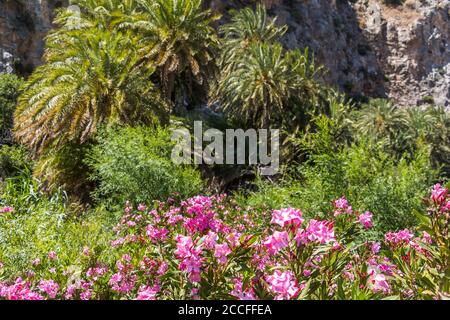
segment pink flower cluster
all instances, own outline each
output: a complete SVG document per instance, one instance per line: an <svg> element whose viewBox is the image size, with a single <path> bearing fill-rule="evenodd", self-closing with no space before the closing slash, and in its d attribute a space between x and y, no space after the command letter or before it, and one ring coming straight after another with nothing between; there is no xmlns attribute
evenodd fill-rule
<svg viewBox="0 0 450 320"><path fill-rule="evenodd" d="M413 235L411 231L407 229L405 229L398 232L388 232L385 236L385 242L392 246L397 246L408 245L412 239Z"/></svg>
<svg viewBox="0 0 450 320"><path fill-rule="evenodd" d="M373 269L369 271L369 282L374 292L378 292L381 291L387 295L390 291L390 286L384 274L378 272L374 269Z"/></svg>
<svg viewBox="0 0 450 320"><path fill-rule="evenodd" d="M372 228L373 226L372 218L373 216L371 212L368 211L363 214L359 215L358 219L359 223L365 227L367 229Z"/></svg>
<svg viewBox="0 0 450 320"><path fill-rule="evenodd" d="M448 191L447 189L441 186L441 184L437 184L433 187L432 191L431 196L432 201L436 204L442 204L446 199L446 198Z"/></svg>
<svg viewBox="0 0 450 320"><path fill-rule="evenodd" d="M131 256L127 254L123 255L121 260L117 261L116 265L118 272L112 275L109 281L109 285L111 286L112 290L122 293L127 293L131 292L134 288L137 280L137 276L133 272L134 268L131 262Z"/></svg>
<svg viewBox="0 0 450 320"><path fill-rule="evenodd" d="M227 256L232 252L228 245L229 244L223 243L225 244L216 244L215 247L215 251L214 255L218 260L220 264L226 264L227 262Z"/></svg>
<svg viewBox="0 0 450 320"><path fill-rule="evenodd" d="M351 214L353 213L353 209L352 208L345 197L342 197L334 202L335 211L334 212L334 216L336 217L342 214Z"/></svg>
<svg viewBox="0 0 450 320"><path fill-rule="evenodd" d="M16 279L14 284L10 286L0 283L0 297L1 297L7 300L44 300L44 297L37 293L32 291L30 288L30 283L23 281L20 277Z"/></svg>
<svg viewBox="0 0 450 320"><path fill-rule="evenodd" d="M234 285L234 289L233 290L230 294L240 300L257 300L254 291L251 287L244 288L244 285L241 278L237 278L233 280Z"/></svg>
<svg viewBox="0 0 450 320"><path fill-rule="evenodd" d="M427 254L425 247L434 244L431 234L424 232L417 238L409 229L386 233L384 242L355 242L354 231L361 235L373 226L373 214L368 211L361 214L353 209L345 198L338 199L328 220L306 219L300 210L291 208L260 212L251 208L244 209L222 196L207 197L198 196L182 202L172 199L168 202L155 202L151 209L141 203L135 210L128 202L123 216L114 228L111 253L120 258L110 261L98 255L98 248L79 247L79 262L83 264L81 272L64 265L63 253L52 251L30 262L31 270L24 271L28 278L24 280L18 277L14 284L0 283L0 299L77 299L86 300L106 297L141 300L170 299L181 297L192 299L215 297L224 295L244 300L253 300L270 296L276 299L297 299L307 283L320 286L316 279L326 280L327 288L320 290L326 299L331 298L341 291L351 292L353 284L360 287L361 291L377 298L390 294L396 290L395 278L402 275L399 266L385 256L387 251L380 251L382 246L392 252L401 252L401 257L407 264L409 259L406 247ZM436 210L448 201L448 190L435 186L431 200L436 205L431 209ZM341 270L331 270L330 265L341 265ZM338 287L337 278L342 279L342 287ZM178 285L180 290L170 291Z"/></svg>
<svg viewBox="0 0 450 320"><path fill-rule="evenodd" d="M266 281L269 285L269 289L275 294L275 300L287 300L291 299L295 297L299 294L300 290L297 283L295 276L292 271L283 271L277 270L271 275L266 277Z"/></svg>
<svg viewBox="0 0 450 320"><path fill-rule="evenodd" d="M15 210L11 207L8 206L4 207L1 208L0 206L0 214L13 212Z"/></svg>
<svg viewBox="0 0 450 320"><path fill-rule="evenodd" d="M320 221L313 219L311 219L306 229L304 230L300 230L295 237L298 245L305 245L309 242L314 242L322 244L326 244L331 242L335 242L336 240L333 227L333 222L329 221Z"/></svg>
<svg viewBox="0 0 450 320"><path fill-rule="evenodd" d="M431 196L431 199L435 205L439 208L438 213L450 212L450 195L447 188L442 187L440 184L436 184L433 188Z"/></svg>
<svg viewBox="0 0 450 320"><path fill-rule="evenodd" d="M138 295L136 299L137 300L156 300L156 296L160 290L160 286L158 285L156 285L152 287L148 286L142 286L139 288Z"/></svg>
<svg viewBox="0 0 450 320"><path fill-rule="evenodd" d="M269 253L273 255L278 253L281 250L289 245L289 235L286 231L278 232L280 231L276 231L271 235L264 241L264 245Z"/></svg>
<svg viewBox="0 0 450 320"><path fill-rule="evenodd" d="M180 270L187 272L190 276L190 281L195 282L200 282L201 276L200 278L201 269L203 261L202 252L202 246L195 246L193 241L191 237L187 236L177 235L176 240L177 244L176 245L175 255L177 259L181 260L180 266Z"/></svg>
<svg viewBox="0 0 450 320"><path fill-rule="evenodd" d="M49 298L54 299L58 293L59 289L59 286L55 281L51 280L41 280L38 287L41 291L46 293L47 294Z"/></svg>
<svg viewBox="0 0 450 320"><path fill-rule="evenodd" d="M187 203L188 204L184 203L187 207L187 213L190 214L200 214L204 212L209 211L212 207L212 200L210 197L202 196L197 196L188 200Z"/></svg>
<svg viewBox="0 0 450 320"><path fill-rule="evenodd" d="M272 216L271 223L273 224L277 224L282 227L286 227L287 226L292 225L296 227L303 223L304 219L302 217L302 213L300 210L292 208L284 208L286 209L275 210L272 212Z"/></svg>

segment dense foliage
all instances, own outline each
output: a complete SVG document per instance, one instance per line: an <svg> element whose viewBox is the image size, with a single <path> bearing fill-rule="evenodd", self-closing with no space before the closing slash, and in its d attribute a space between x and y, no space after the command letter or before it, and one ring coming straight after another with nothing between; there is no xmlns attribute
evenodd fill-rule
<svg viewBox="0 0 450 320"><path fill-rule="evenodd" d="M0 74L0 144L11 143L11 130L13 126L13 116L17 99L19 95L22 84L22 80L16 76L11 74Z"/></svg>
<svg viewBox="0 0 450 320"><path fill-rule="evenodd" d="M199 172L190 166L180 166L173 163L170 158L174 143L170 139L170 131L160 128L153 129L145 127L126 128L111 129L98 137L98 144L94 146L88 157L88 163L94 169L92 179L99 181L99 186L95 193L97 199L116 205L128 201L135 203L167 199L172 193L177 193L184 198L194 195L202 190L202 182Z"/></svg>

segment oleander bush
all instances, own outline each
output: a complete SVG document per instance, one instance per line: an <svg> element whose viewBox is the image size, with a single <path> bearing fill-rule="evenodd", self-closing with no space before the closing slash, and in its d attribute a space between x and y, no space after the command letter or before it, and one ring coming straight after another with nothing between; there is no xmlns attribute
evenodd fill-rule
<svg viewBox="0 0 450 320"><path fill-rule="evenodd" d="M134 208L129 202L125 207L123 215L111 229L110 239L96 239L95 243L89 242L96 230L87 220L81 224L82 229L76 231L77 238L67 238L64 233L70 234L70 221L59 227L57 221L46 221L60 235L45 243L45 250L31 250L27 266L16 273L9 272L16 267L9 264L20 256L11 257L11 251L3 249L0 258L5 259L0 268L0 297L7 299L136 299L141 300L164 299L362 299L441 299L449 297L449 230L450 196L447 189L437 183L427 201L427 210L416 214L421 222L418 228L387 232L382 241L355 241L357 237L374 227L374 213L355 210L344 197L337 199L325 217L304 218L301 210L289 207L270 211L258 211L251 208L241 208L231 199L224 195L208 197L196 196L185 201L173 197L164 202L157 201L147 208L143 203ZM19 225L21 213L8 206L1 209L0 224L27 228Z"/></svg>

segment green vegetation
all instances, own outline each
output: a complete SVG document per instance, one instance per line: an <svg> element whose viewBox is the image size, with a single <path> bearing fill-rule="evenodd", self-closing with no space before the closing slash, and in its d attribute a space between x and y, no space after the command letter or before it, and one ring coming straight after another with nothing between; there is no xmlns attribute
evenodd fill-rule
<svg viewBox="0 0 450 320"><path fill-rule="evenodd" d="M0 145L6 143L11 143L11 130L13 126L13 116L18 96L20 92L20 88L22 84L22 80L15 75L7 74L0 74Z"/></svg>
<svg viewBox="0 0 450 320"><path fill-rule="evenodd" d="M153 129L146 127L128 128L124 128L107 130L98 137L98 143L93 148L88 157L88 163L94 173L91 178L95 181L99 181L99 185L95 193L96 200L105 201L110 205L117 205L121 206L127 201L134 203L150 203L154 200L165 200L175 193L179 194L183 198L187 198L200 192L202 188L202 181L199 172L190 166L180 166L173 163L170 159L173 146L170 137L170 131L162 128Z"/></svg>

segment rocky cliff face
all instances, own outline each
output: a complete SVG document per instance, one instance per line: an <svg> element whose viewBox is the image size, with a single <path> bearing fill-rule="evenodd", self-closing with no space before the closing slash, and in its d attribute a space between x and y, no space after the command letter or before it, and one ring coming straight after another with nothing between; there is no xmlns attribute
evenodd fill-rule
<svg viewBox="0 0 450 320"><path fill-rule="evenodd" d="M388 95L403 105L427 103L432 101L439 105L450 106L450 0L439 0L405 1L401 7L387 7L374 0L360 1L354 6L363 34L376 54L379 65L388 79L385 87Z"/></svg>
<svg viewBox="0 0 450 320"><path fill-rule="evenodd" d="M450 0L405 0L402 5L395 7L386 6L382 0L262 0L269 9L270 14L279 16L279 22L289 24L289 31L283 41L288 48L309 47L315 55L317 62L322 64L329 70L324 79L327 83L337 86L349 94L358 97L391 97L401 105L414 105L431 102L444 106L450 106ZM0 72L15 70L20 73L27 73L39 63L43 50L43 37L51 27L52 11L57 7L65 5L67 1L42 0L0 0ZM215 10L226 14L228 9L241 6L253 1L205 0L207 4Z"/></svg>
<svg viewBox="0 0 450 320"><path fill-rule="evenodd" d="M55 8L60 7L66 4L67 0L0 0L0 72L15 72L26 75L30 73L36 66L40 64L42 55L44 50L44 37L52 26L53 14Z"/></svg>

